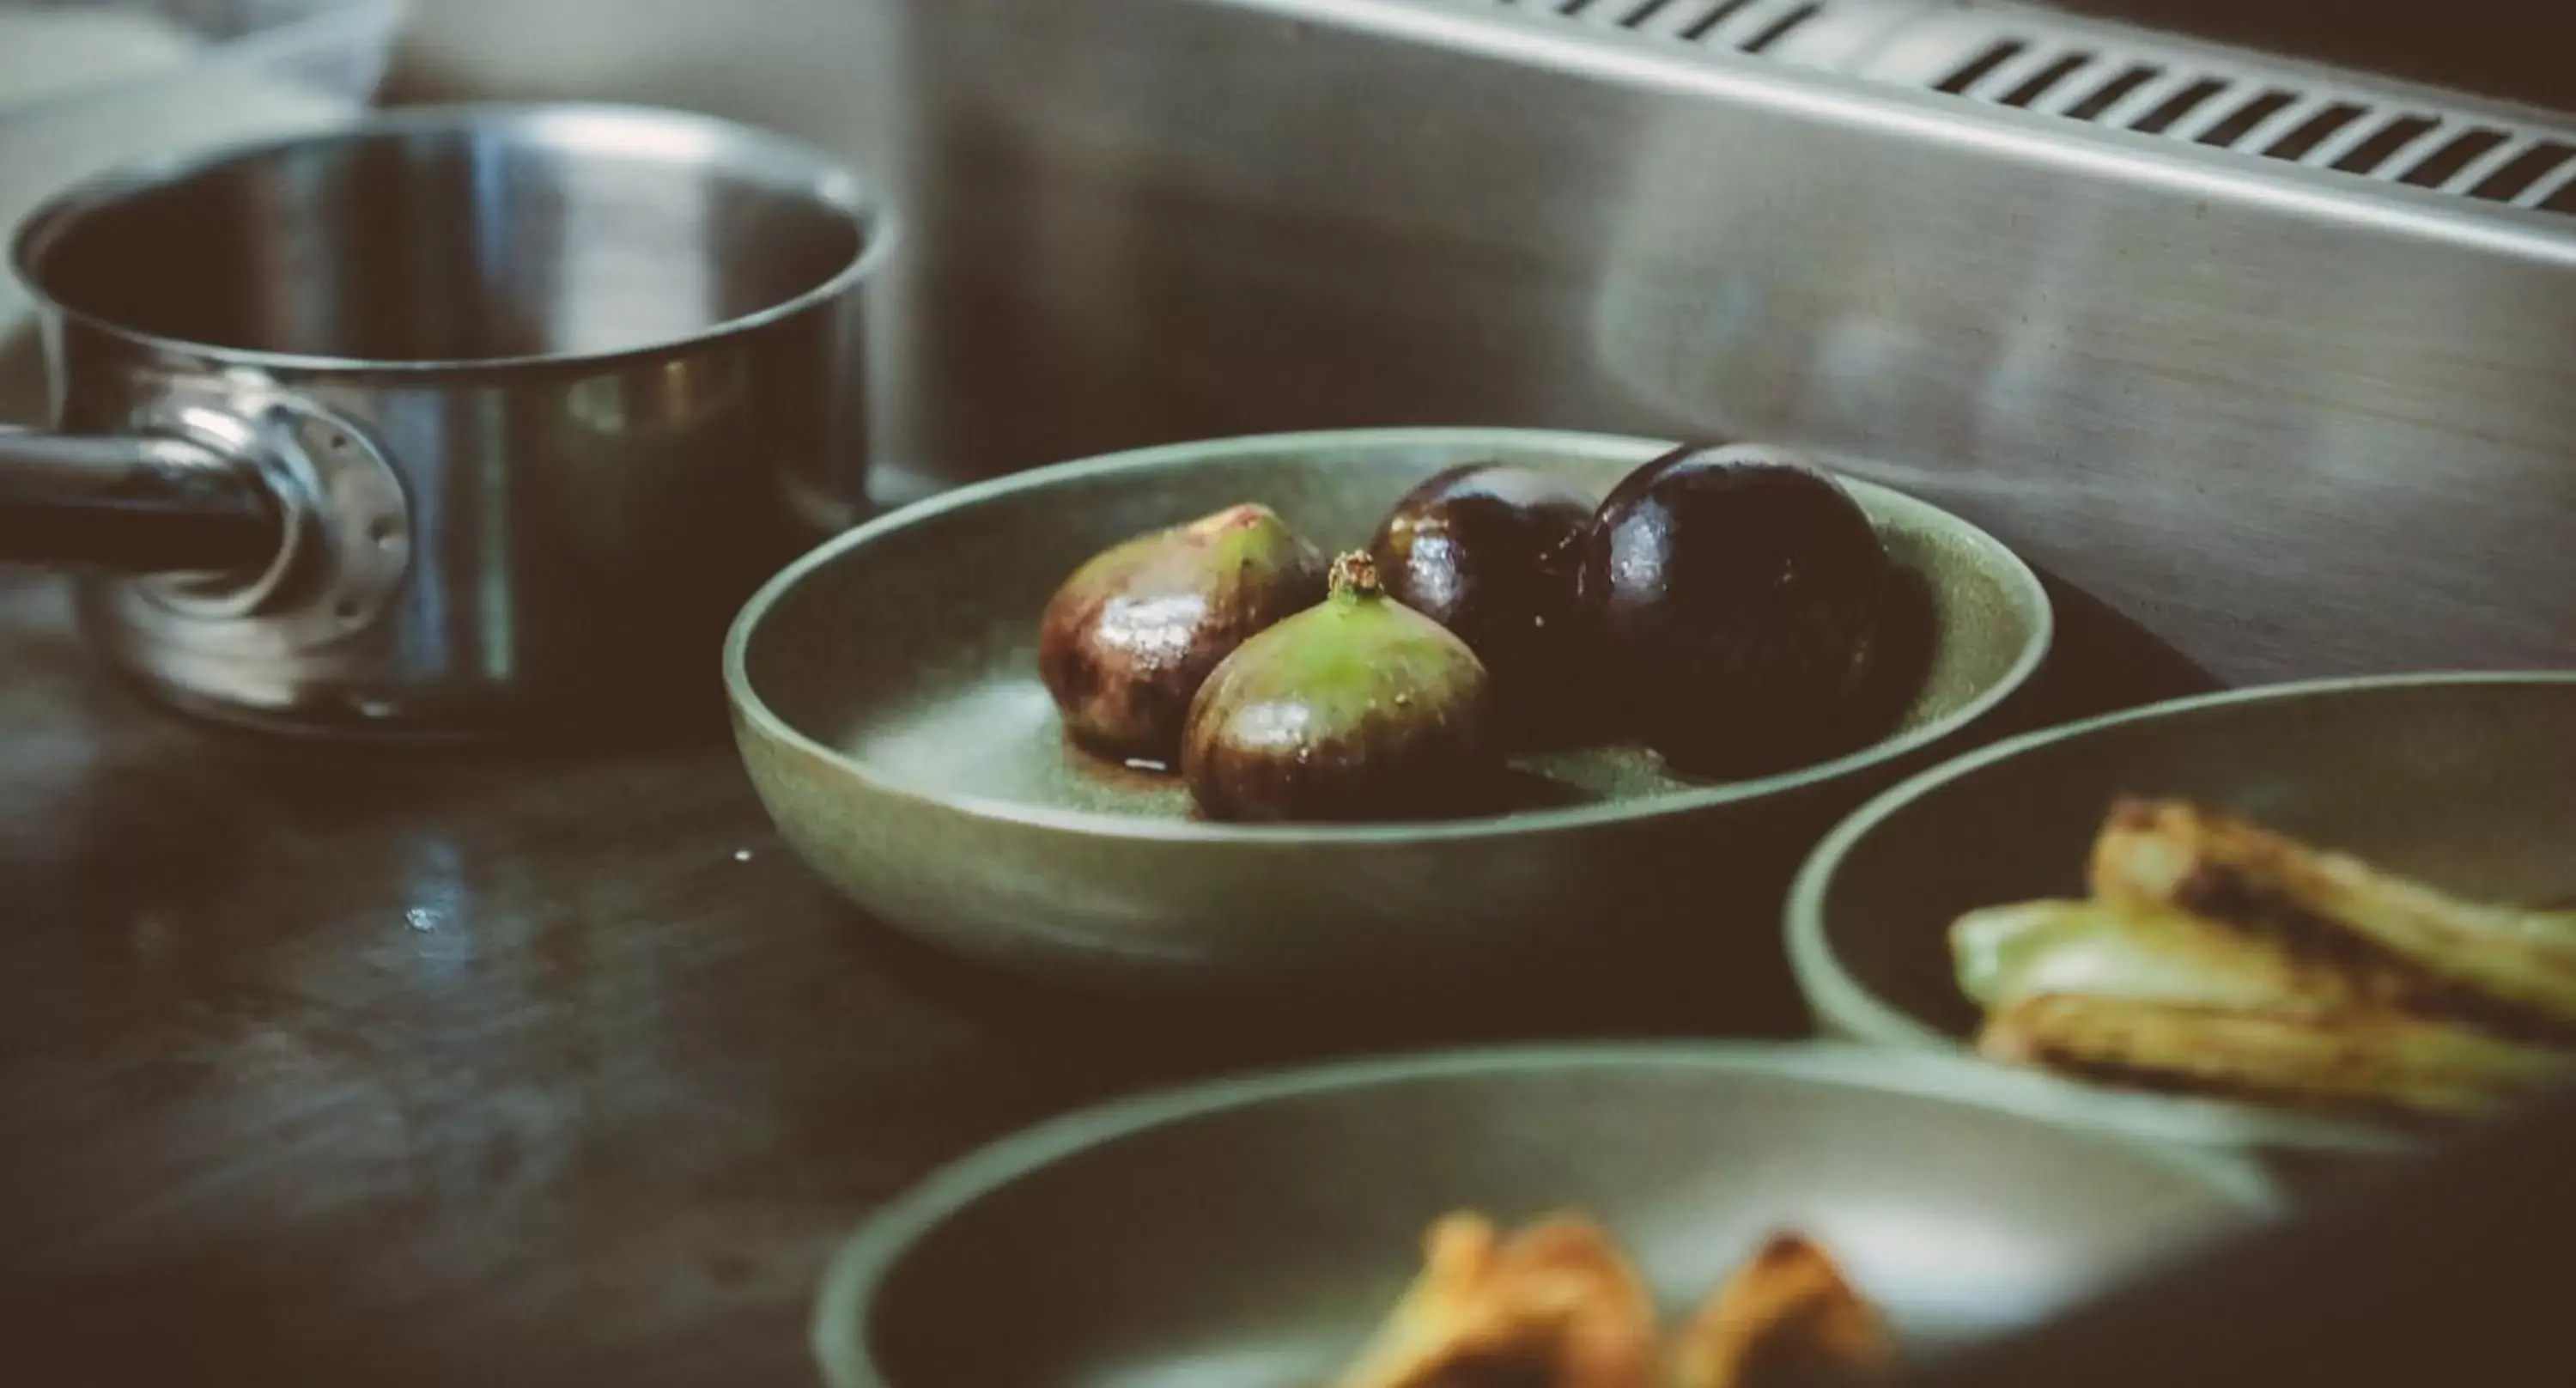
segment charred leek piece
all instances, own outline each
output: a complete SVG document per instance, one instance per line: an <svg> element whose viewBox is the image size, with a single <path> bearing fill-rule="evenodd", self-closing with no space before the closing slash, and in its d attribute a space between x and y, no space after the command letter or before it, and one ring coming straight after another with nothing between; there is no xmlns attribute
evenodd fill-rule
<svg viewBox="0 0 2576 1388"><path fill-rule="evenodd" d="M1951 944L1960 988L1987 1010L2040 994L2066 994L2322 1014L2362 1006L2372 992L2369 978L2306 959L2275 940L2244 934L2184 913L2156 906L2049 900L1982 909L1963 915L1952 925Z"/></svg>
<svg viewBox="0 0 2576 1388"><path fill-rule="evenodd" d="M2428 1117L2473 1117L2576 1077L2576 1057L2496 1039L2471 1030L2385 1012L2323 1020L2313 1016L2135 1000L2037 994L1990 1014L1978 1043L1989 1058L2102 1078L2158 1081L2175 1088L2329 1106L2392 1109Z"/></svg>
<svg viewBox="0 0 2576 1388"><path fill-rule="evenodd" d="M2422 884L2380 872L2349 856L2314 850L2285 837L2177 802L2126 802L2116 808L2097 842L2090 869L2093 896L2108 902L2164 906L2253 926L2290 917L2311 927L2342 931L2436 978L2560 1022L2576 1025L2576 912L2527 910L2461 902Z"/></svg>

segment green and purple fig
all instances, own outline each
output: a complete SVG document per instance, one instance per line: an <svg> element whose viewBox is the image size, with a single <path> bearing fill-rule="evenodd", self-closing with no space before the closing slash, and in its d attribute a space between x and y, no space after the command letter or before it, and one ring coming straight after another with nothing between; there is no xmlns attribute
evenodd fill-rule
<svg viewBox="0 0 2576 1388"><path fill-rule="evenodd" d="M1544 471L1496 462L1480 462L1445 469L1410 491L1381 523L1370 548L1388 595L1445 626L1474 650L1494 680L1508 736L1522 745L1552 745L1573 739L1581 674L1577 626L1577 570L1597 499Z"/></svg>
<svg viewBox="0 0 2576 1388"><path fill-rule="evenodd" d="M1903 601L1903 575L1861 508L1827 474L1774 450L1739 446L1677 449L1632 472L1606 498L1587 537L1579 580L1591 663L1616 734L1648 744L1684 773L1732 779L1762 776L1832 759L1867 744L1901 706L1881 697L1897 636L1887 620Z"/></svg>
<svg viewBox="0 0 2576 1388"><path fill-rule="evenodd" d="M1205 681L1190 711L1180 756L1183 778L1203 815L1226 821L1348 821L1416 819L1470 813L1492 802L1503 770L1490 675L1459 637L1384 593L1369 555L1354 551L1333 561L1327 600L1246 641Z"/></svg>
<svg viewBox="0 0 2576 1388"><path fill-rule="evenodd" d="M1247 504L1122 543L1085 562L1054 594L1041 620L1039 672L1075 743L1094 754L1122 761L1169 765L1177 755L1184 721L1203 681L1243 642L1290 615L1314 606L1324 595L1325 559L1266 506Z"/></svg>

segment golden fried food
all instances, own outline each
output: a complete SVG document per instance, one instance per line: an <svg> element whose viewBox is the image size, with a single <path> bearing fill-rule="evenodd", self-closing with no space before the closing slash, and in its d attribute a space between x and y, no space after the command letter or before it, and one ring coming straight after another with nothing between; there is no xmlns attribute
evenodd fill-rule
<svg viewBox="0 0 2576 1388"><path fill-rule="evenodd" d="M1668 1388L1761 1388L1784 1383L1869 1383L1891 1376L1896 1365L1893 1341L1876 1310L1856 1293L1826 1251L1800 1234L1776 1234L1714 1293L1677 1336L1669 1359Z"/></svg>
<svg viewBox="0 0 2576 1388"><path fill-rule="evenodd" d="M1532 1388L1659 1388L1656 1309L1643 1282L1608 1235L1593 1223L1571 1216L1554 1216L1505 1239L1491 1222L1475 1214L1451 1214L1435 1223L1425 1238L1425 1268L1336 1388L1481 1388L1488 1384L1528 1385Z"/></svg>
<svg viewBox="0 0 2576 1388"><path fill-rule="evenodd" d="M1663 1343L1651 1295L1629 1261L1601 1228L1575 1216L1556 1216L1506 1238L1483 1216L1460 1212L1437 1221L1425 1238L1425 1267L1337 1388L1763 1388L1788 1381L1869 1383L1893 1372L1894 1346L1876 1310L1858 1295L1820 1245L1796 1233L1777 1234L1720 1286L1668 1346Z"/></svg>

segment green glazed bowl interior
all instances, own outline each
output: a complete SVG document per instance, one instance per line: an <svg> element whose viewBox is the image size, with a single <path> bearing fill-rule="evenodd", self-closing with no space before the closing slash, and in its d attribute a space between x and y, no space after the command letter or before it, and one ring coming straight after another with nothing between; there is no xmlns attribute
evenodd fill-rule
<svg viewBox="0 0 2576 1388"><path fill-rule="evenodd" d="M2576 674L2411 675L2261 687L2132 710L1999 743L1923 773L1858 810L1819 844L1792 887L1786 916L1790 958L1805 997L1826 1034L1920 1051L1966 1052L1978 1012L1955 985L1946 934L1951 920L1972 907L2084 893L2084 865L2107 808L2120 795L2184 798L2219 808L2478 900L2553 900L2576 891ZM2419 1144L2395 1130L2249 1104L2073 1085L2095 1120L2167 1139L2326 1154L2390 1153Z"/></svg>
<svg viewBox="0 0 2576 1388"><path fill-rule="evenodd" d="M935 498L834 541L781 574L744 611L728 654L728 679L745 714L767 734L796 739L888 791L986 815L1105 834L1296 838L1401 836L1550 827L1758 796L1899 757L1986 713L2027 679L2047 650L2051 613L2037 578L1999 542L1937 508L1862 481L1843 479L1898 559L1929 586L1938 623L1932 669L1895 735L1831 762L1756 781L1698 784L1666 773L1652 756L1632 749L1597 749L1526 759L1524 768L1551 783L1544 803L1475 821L1369 826L1241 826L1196 821L1175 778L1130 774L1069 752L1035 664L1038 617L1059 583L1086 558L1119 541L1243 502L1266 503L1326 553L1365 546L1382 516L1414 483L1459 462L1489 458L1538 466L1605 493L1622 475L1671 446L1648 440L1496 430L1397 430L1252 438L1164 448L1040 470Z"/></svg>
<svg viewBox="0 0 2576 1388"><path fill-rule="evenodd" d="M2266 1181L2228 1158L2130 1143L2050 1122L2051 1086L1964 1062L1820 1046L1664 1045L1500 1049L1360 1062L1217 1083L1077 1114L1001 1143L946 1169L867 1223L833 1261L814 1307L813 1340L831 1388L1070 1388L1075 1385L1307 1388L1330 1380L1415 1272L1423 1228L1448 1210L1473 1209L1512 1223L1573 1209L1599 1220L1634 1258L1669 1318L1684 1314L1769 1233L1792 1227L1819 1238L1896 1327L1909 1358L2036 1318L2157 1256L2274 1208Z"/></svg>

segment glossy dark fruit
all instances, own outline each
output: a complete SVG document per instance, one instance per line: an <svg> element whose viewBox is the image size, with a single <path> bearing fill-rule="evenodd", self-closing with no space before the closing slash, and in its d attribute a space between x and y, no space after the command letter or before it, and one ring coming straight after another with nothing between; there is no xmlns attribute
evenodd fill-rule
<svg viewBox="0 0 2576 1388"><path fill-rule="evenodd" d="M1476 652L1495 682L1508 735L1517 743L1554 743L1572 736L1576 668L1577 568L1596 499L1559 478L1525 467L1486 461L1454 467L1429 478L1406 495L1380 525L1370 549L1388 595L1445 626Z"/></svg>
<svg viewBox="0 0 2576 1388"><path fill-rule="evenodd" d="M1335 560L1327 601L1244 642L1205 683L1190 711L1181 756L1181 772L1201 814L1228 821L1350 821L1415 819L1473 812L1496 792L1502 768L1489 676L1469 646L1442 626L1382 592L1369 556L1354 552Z"/></svg>
<svg viewBox="0 0 2576 1388"><path fill-rule="evenodd" d="M1892 715L1881 676L1902 575L1864 512L1831 477L1777 450L1739 446L1678 449L1632 472L1604 501L1588 534L1578 584L1603 714L1616 734L1653 746L1679 772L1728 780L1767 775L1833 759L1882 736Z"/></svg>
<svg viewBox="0 0 2576 1388"><path fill-rule="evenodd" d="M1085 562L1055 593L1041 620L1039 670L1073 740L1091 753L1119 760L1168 763L1175 757L1191 701L1209 674L1244 641L1293 613L1312 607L1324 596L1325 558L1265 506L1243 504L1185 525L1126 541Z"/></svg>

